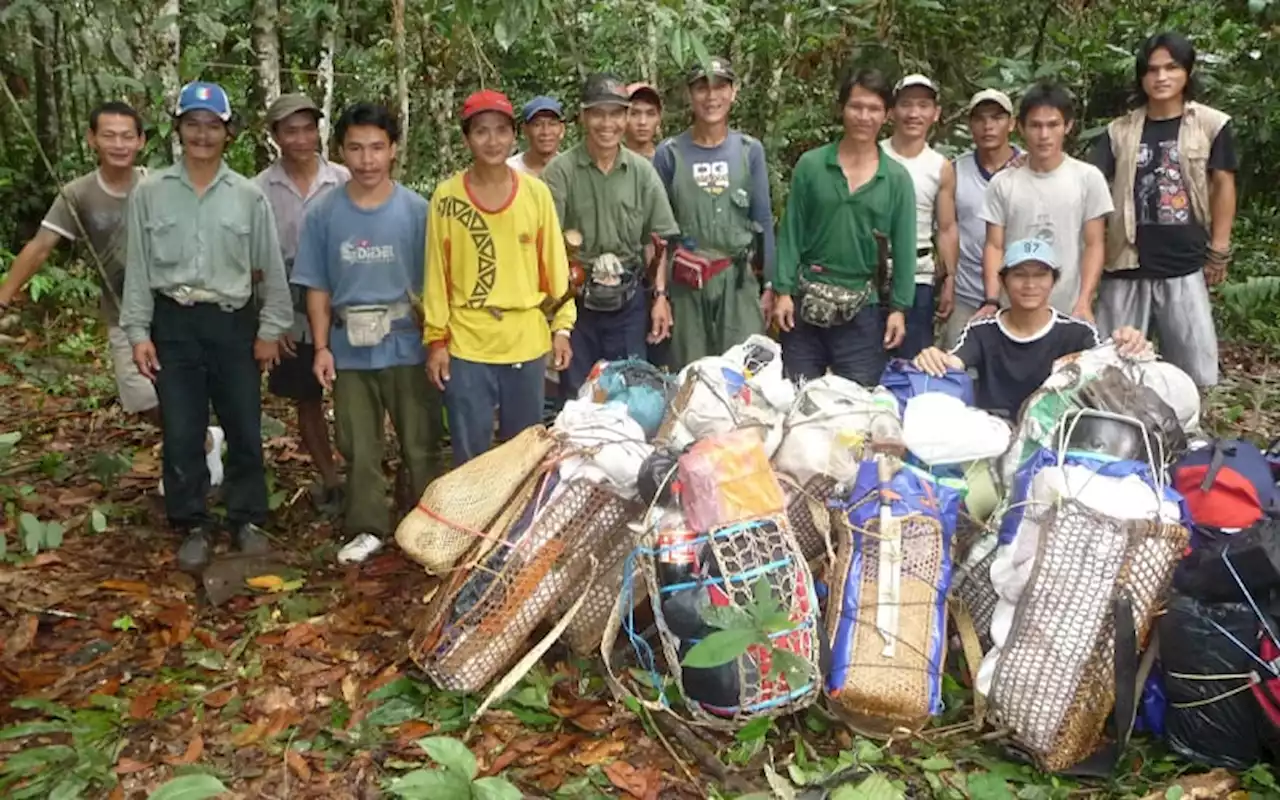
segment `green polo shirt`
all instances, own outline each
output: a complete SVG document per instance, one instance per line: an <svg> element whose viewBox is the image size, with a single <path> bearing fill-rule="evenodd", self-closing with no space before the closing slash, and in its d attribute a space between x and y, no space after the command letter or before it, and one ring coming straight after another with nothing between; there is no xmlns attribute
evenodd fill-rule
<svg viewBox="0 0 1280 800"><path fill-rule="evenodd" d="M907 310L914 302L916 261L916 214L913 182L907 170L881 151L878 170L872 179L852 193L838 160L838 141L804 153L796 165L778 239L776 291L787 296L796 294L801 273L808 280L818 280L858 291L874 280L878 254L874 231L888 235L894 266L891 306L896 309ZM823 267L821 274L816 276L810 268L815 265Z"/></svg>
<svg viewBox="0 0 1280 800"><path fill-rule="evenodd" d="M262 271L260 319L258 337L271 342L290 330L293 322L293 308L273 213L266 195L253 181L231 170L224 162L204 193L197 193L181 161L144 179L131 194L127 210L126 272L120 322L133 345L149 339L155 291L166 294L185 288L205 292L219 305L229 310L242 308L253 299L253 271Z"/></svg>
<svg viewBox="0 0 1280 800"><path fill-rule="evenodd" d="M582 256L588 259L610 252L625 261L640 262L650 234L655 233L664 238L677 235L678 229L661 179L649 160L622 147L612 169L605 175L594 163L584 144L579 144L553 159L544 170L542 180L550 187L562 230L578 230L583 236Z"/></svg>

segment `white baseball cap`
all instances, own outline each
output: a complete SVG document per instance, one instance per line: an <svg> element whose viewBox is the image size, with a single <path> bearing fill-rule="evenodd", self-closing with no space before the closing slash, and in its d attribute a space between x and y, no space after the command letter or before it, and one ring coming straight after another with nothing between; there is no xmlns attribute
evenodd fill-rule
<svg viewBox="0 0 1280 800"><path fill-rule="evenodd" d="M929 89L936 97L939 93L938 87L930 78L923 74L918 73L914 73L905 76L897 82L894 88L894 93L895 97L907 88L919 86Z"/></svg>
<svg viewBox="0 0 1280 800"><path fill-rule="evenodd" d="M1002 108L1007 114L1014 115L1014 110L1013 103L1007 94L1001 91L994 89L984 89L974 94L968 104L967 112L971 114L978 106L985 102L991 102L996 104Z"/></svg>

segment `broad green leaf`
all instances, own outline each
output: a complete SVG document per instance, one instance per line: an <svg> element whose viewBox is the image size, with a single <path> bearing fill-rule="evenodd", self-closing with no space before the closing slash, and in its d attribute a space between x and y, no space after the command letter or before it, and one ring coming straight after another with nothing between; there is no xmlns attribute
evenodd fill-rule
<svg viewBox="0 0 1280 800"><path fill-rule="evenodd" d="M752 629L756 628L748 611L739 607L731 605L725 606L718 606L707 604L700 609L700 615L703 621L712 627L723 630L746 629Z"/></svg>
<svg viewBox="0 0 1280 800"><path fill-rule="evenodd" d="M771 670L775 675L780 674L785 676L788 684L792 689L798 689L812 678L812 664L787 650L776 648L771 651Z"/></svg>
<svg viewBox="0 0 1280 800"><path fill-rule="evenodd" d="M411 696L421 698L423 693L419 685L409 677L401 677L390 682L368 694L365 699L374 701L401 696Z"/></svg>
<svg viewBox="0 0 1280 800"><path fill-rule="evenodd" d="M859 738L856 743L854 750L854 755L857 763L864 764L876 764L884 761L884 753L881 747L869 740Z"/></svg>
<svg viewBox="0 0 1280 800"><path fill-rule="evenodd" d="M473 781L471 788L473 800L522 800L524 794L506 779L499 777L488 777Z"/></svg>
<svg viewBox="0 0 1280 800"><path fill-rule="evenodd" d="M499 17L495 22L493 31L496 42L503 51L508 51L514 42L514 38L511 33L504 15Z"/></svg>
<svg viewBox="0 0 1280 800"><path fill-rule="evenodd" d="M379 706L366 717L366 722L376 727L398 725L420 717L424 712L423 702L405 697L394 697Z"/></svg>
<svg viewBox="0 0 1280 800"><path fill-rule="evenodd" d="M475 757L462 741L449 737L436 736L422 739L417 742L428 754L435 761L442 766L470 780L474 778L478 770Z"/></svg>
<svg viewBox="0 0 1280 800"><path fill-rule="evenodd" d="M831 800L904 800L905 792L892 784L887 778L879 774L874 774L864 780L856 787L846 785L835 789L831 795Z"/></svg>
<svg viewBox="0 0 1280 800"><path fill-rule="evenodd" d="M27 747L7 758L2 772L10 774L25 774L36 769L46 769L53 765L76 758L77 754L74 748L66 745L51 745L40 747Z"/></svg>
<svg viewBox="0 0 1280 800"><path fill-rule="evenodd" d="M51 521L45 524L44 537L44 547L50 549L60 547L63 541L64 529L61 523Z"/></svg>
<svg viewBox="0 0 1280 800"><path fill-rule="evenodd" d="M1168 788L1165 793L1165 800L1182 800L1185 793L1183 787L1175 785Z"/></svg>
<svg viewBox="0 0 1280 800"><path fill-rule="evenodd" d="M966 784L969 795L972 800L1014 800L1014 796L1005 780L1000 776L989 773L968 774Z"/></svg>
<svg viewBox="0 0 1280 800"><path fill-rule="evenodd" d="M709 70L711 59L711 55L702 37L695 32L690 32L688 36L690 46L693 51L695 57L704 68Z"/></svg>
<svg viewBox="0 0 1280 800"><path fill-rule="evenodd" d="M759 717L749 722L736 732L735 737L738 741L745 742L764 738L773 727L773 719L766 717Z"/></svg>
<svg viewBox="0 0 1280 800"><path fill-rule="evenodd" d="M948 769L951 769L954 765L952 761L944 756L939 755L935 755L919 762L921 767L927 771L932 772L937 772Z"/></svg>
<svg viewBox="0 0 1280 800"><path fill-rule="evenodd" d="M25 697L13 700L10 704L11 708L18 710L27 710L38 711L45 715L65 720L70 720L74 713L67 707L42 698Z"/></svg>
<svg viewBox="0 0 1280 800"><path fill-rule="evenodd" d="M99 534L105 532L107 528L107 517L102 511L95 509L91 512L90 522L92 531Z"/></svg>
<svg viewBox="0 0 1280 800"><path fill-rule="evenodd" d="M0 740L16 739L34 735L67 732L71 730L71 724L65 721L48 721L38 720L10 726L0 730Z"/></svg>
<svg viewBox="0 0 1280 800"><path fill-rule="evenodd" d="M394 781L388 788L389 793L411 800L471 800L471 785L469 780L454 772L446 769L436 770L422 770L413 771Z"/></svg>
<svg viewBox="0 0 1280 800"><path fill-rule="evenodd" d="M53 788L49 794L48 800L77 800L84 796L84 790L88 788L90 782L87 778L74 774L66 777Z"/></svg>
<svg viewBox="0 0 1280 800"><path fill-rule="evenodd" d="M709 668L724 665L743 655L751 644L765 644L767 640L756 630L737 630L715 631L694 645L684 657L681 662L683 666L695 668Z"/></svg>
<svg viewBox="0 0 1280 800"><path fill-rule="evenodd" d="M44 541L44 525L32 514L25 512L19 516L19 528L25 548L29 554L37 553Z"/></svg>
<svg viewBox="0 0 1280 800"><path fill-rule="evenodd" d="M228 791L225 785L216 777L208 774L192 774L175 778L160 787L148 796L148 800L206 800Z"/></svg>

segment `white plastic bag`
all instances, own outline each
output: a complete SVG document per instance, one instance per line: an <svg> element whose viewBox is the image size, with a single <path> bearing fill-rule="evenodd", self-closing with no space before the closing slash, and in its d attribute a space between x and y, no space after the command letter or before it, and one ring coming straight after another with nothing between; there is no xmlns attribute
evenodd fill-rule
<svg viewBox="0 0 1280 800"><path fill-rule="evenodd" d="M589 401L569 400L556 418L552 432L566 441L574 452L560 463L560 475L562 486L571 480L585 480L608 486L620 496L627 499L635 498L637 477L644 462L653 452L652 446L646 443L643 429L629 414L625 405L618 403L597 404Z"/></svg>
<svg viewBox="0 0 1280 800"><path fill-rule="evenodd" d="M773 457L774 467L803 486L815 476L828 476L839 482L849 481L857 474L863 443L870 439L873 421L880 417L891 418L894 425L898 420L897 400L881 386L871 391L850 380L834 375L827 375L804 384L781 423L781 440Z"/></svg>
<svg viewBox="0 0 1280 800"><path fill-rule="evenodd" d="M926 392L908 399L903 417L903 435L906 446L914 455L930 466L942 466L998 457L1007 451L1011 437L1010 427L1004 421L980 409L969 407L959 398L940 392Z"/></svg>

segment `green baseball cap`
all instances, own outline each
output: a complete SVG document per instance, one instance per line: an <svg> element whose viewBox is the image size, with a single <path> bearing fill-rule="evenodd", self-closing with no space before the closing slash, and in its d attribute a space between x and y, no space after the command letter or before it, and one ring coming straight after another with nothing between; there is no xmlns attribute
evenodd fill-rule
<svg viewBox="0 0 1280 800"><path fill-rule="evenodd" d="M318 118L323 116L321 109L307 96L303 94L286 94L280 96L268 109L266 115L266 121L269 127L272 127L293 114L304 111L313 113Z"/></svg>

